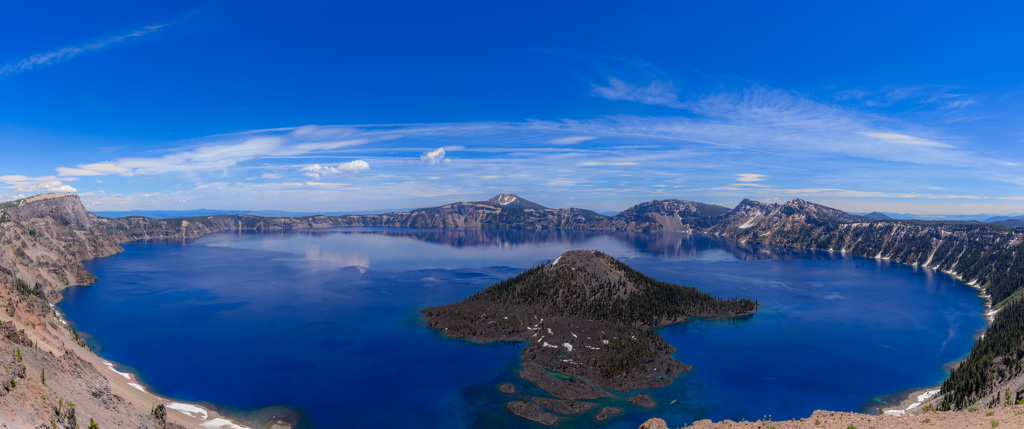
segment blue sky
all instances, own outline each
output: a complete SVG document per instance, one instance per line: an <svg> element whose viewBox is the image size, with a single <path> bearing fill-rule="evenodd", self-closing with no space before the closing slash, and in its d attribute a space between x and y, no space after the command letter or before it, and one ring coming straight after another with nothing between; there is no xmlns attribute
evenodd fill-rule
<svg viewBox="0 0 1024 429"><path fill-rule="evenodd" d="M802 198L854 212L884 211L926 214L1024 213L1024 153L1020 115L1024 101L1024 34L1017 21L1022 9L1011 2L976 4L944 2L653 2L437 2L225 1L199 2L23 2L4 6L0 18L0 201L43 192L76 191L93 210L170 209L256 209L340 211L429 206L510 192L549 206L618 210L652 199L679 198L733 206L743 198L770 201Z"/></svg>

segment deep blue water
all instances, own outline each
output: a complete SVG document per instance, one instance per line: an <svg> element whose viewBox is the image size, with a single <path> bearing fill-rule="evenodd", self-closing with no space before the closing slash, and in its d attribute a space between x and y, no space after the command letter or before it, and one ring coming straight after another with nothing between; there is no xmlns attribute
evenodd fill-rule
<svg viewBox="0 0 1024 429"><path fill-rule="evenodd" d="M342 229L326 231L262 234L219 233L188 243L128 244L124 253L85 263L100 278L93 286L68 288L60 307L103 357L135 372L157 393L186 401L207 401L238 410L274 405L294 406L305 414L307 423L319 428L382 427L397 423L420 428L498 427L537 427L503 412L504 403L518 398L499 393L497 384L511 382L528 395L539 391L515 375L521 344L480 345L446 338L423 326L419 309L453 302L570 249L599 249L660 280L696 286L715 295L749 297L762 303L755 315L738 319L688 322L659 330L677 349L676 358L696 368L666 388L648 391L660 404L654 411L634 408L617 396L605 403L624 407L628 412L599 424L592 420L596 410L564 421L561 427L635 428L649 417L660 416L676 427L701 419L757 420L770 413L775 420L804 417L817 409L858 411L870 406L874 397L910 388L936 385L947 375L943 365L966 356L984 322L982 302L972 288L931 270L836 254L739 245L717 237L675 234L620 234L506 231L436 231L380 229Z"/></svg>

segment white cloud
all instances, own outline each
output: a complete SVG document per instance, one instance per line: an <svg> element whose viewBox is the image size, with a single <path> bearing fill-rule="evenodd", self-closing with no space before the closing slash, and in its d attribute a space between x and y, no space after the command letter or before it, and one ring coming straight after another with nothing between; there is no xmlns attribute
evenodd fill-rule
<svg viewBox="0 0 1024 429"><path fill-rule="evenodd" d="M369 170L370 166L366 161L360 160L355 160L347 163L341 163L336 166L322 166L318 164L307 165L300 169L306 176L317 179L324 175L336 174L357 173L363 172Z"/></svg>
<svg viewBox="0 0 1024 429"><path fill-rule="evenodd" d="M740 182L756 182L765 180L766 175L758 174L738 174L736 180Z"/></svg>
<svg viewBox="0 0 1024 429"><path fill-rule="evenodd" d="M573 145L592 140L596 139L598 137L590 136L573 136L571 137L566 137L554 139L549 141L549 143L559 145Z"/></svg>
<svg viewBox="0 0 1024 429"><path fill-rule="evenodd" d="M642 87L611 77L609 79L608 86L601 87L595 86L592 91L594 95L611 100L620 100L637 102L650 105L658 105L675 108L684 108L683 104L679 102L674 86L670 83L658 81L652 81L647 87Z"/></svg>
<svg viewBox="0 0 1024 429"><path fill-rule="evenodd" d="M54 176L31 177L20 175L5 175L0 177L0 182L7 184L9 188L17 192L34 193L43 193L47 192L64 193L77 192L76 188L66 184L61 180Z"/></svg>
<svg viewBox="0 0 1024 429"><path fill-rule="evenodd" d="M442 147L430 152L426 152L421 155L421 162L430 165L436 165L450 160L445 159L446 153L445 148Z"/></svg>
<svg viewBox="0 0 1024 429"><path fill-rule="evenodd" d="M55 64L69 60L80 55L98 51L110 45L155 32L167 26L166 24L148 26L135 31L101 40L97 42L81 44L67 47L54 51L34 55L16 62L0 67L0 78L31 70L37 67Z"/></svg>

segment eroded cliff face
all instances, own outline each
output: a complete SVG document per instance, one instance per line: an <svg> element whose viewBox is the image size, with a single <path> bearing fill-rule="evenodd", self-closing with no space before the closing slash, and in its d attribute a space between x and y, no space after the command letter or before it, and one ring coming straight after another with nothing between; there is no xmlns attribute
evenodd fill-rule
<svg viewBox="0 0 1024 429"><path fill-rule="evenodd" d="M88 231L90 223L89 214L83 206L79 197L73 194L43 194L20 201L15 206L5 209L11 220L18 222L25 222L35 219L51 219L60 224L78 231Z"/></svg>

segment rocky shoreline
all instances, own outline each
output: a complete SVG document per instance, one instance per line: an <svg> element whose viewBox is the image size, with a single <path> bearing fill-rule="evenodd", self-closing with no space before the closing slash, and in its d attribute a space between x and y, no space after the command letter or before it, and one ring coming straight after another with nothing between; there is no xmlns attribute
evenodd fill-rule
<svg viewBox="0 0 1024 429"><path fill-rule="evenodd" d="M62 299L62 290L69 286L90 284L96 279L79 261L113 255L123 250L118 244L143 237L116 222L97 218L86 211L77 196L65 194L47 194L4 205L0 227L0 303L4 308L0 315L0 366L7 377L0 377L0 423L12 427L77 428L95 423L100 427L235 429L247 428L207 407L181 403L150 392L135 374L117 370L117 364L104 360L90 350L74 328L53 306ZM270 417L256 428L283 429L294 426L287 419ZM143 235L167 236L186 231L183 225L181 230L147 230ZM194 234L204 234L211 231L199 230Z"/></svg>

